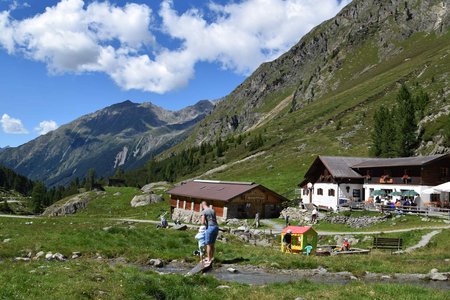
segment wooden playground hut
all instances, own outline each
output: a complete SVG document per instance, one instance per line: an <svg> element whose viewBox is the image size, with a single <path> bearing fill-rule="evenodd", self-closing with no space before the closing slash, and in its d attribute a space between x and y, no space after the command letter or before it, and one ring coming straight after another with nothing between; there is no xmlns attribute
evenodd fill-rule
<svg viewBox="0 0 450 300"><path fill-rule="evenodd" d="M281 236L281 248L282 252L298 253L302 253L305 247L309 244L313 247L310 254L314 254L317 248L317 243L318 235L316 231L310 226L288 226L283 229ZM291 230L291 251L285 251L283 245L283 241L284 235L289 231L287 230Z"/></svg>

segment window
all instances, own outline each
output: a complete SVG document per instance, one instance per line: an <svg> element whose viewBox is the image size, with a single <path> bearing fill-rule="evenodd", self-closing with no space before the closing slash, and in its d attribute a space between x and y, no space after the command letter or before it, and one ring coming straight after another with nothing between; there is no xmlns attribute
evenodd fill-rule
<svg viewBox="0 0 450 300"><path fill-rule="evenodd" d="M441 167L440 169L440 173L441 177L449 177L449 168L445 167Z"/></svg>
<svg viewBox="0 0 450 300"><path fill-rule="evenodd" d="M433 202L439 202L440 200L440 194L431 194L430 197L430 201Z"/></svg>
<svg viewBox="0 0 450 300"><path fill-rule="evenodd" d="M322 188L318 188L317 191L317 195L323 195L323 189Z"/></svg>
<svg viewBox="0 0 450 300"><path fill-rule="evenodd" d="M328 192L328 196L335 196L335 190L333 189L329 189Z"/></svg>

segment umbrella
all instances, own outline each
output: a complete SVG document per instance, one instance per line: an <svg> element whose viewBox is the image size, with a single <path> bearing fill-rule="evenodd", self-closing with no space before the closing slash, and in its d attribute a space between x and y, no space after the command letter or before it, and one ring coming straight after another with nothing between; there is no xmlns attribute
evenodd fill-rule
<svg viewBox="0 0 450 300"><path fill-rule="evenodd" d="M450 182L445 182L447 183L444 183L440 185L434 187L433 189L438 190L436 191L446 192L450 192Z"/></svg>
<svg viewBox="0 0 450 300"><path fill-rule="evenodd" d="M407 197L411 197L419 195L420 194L413 190L409 190L404 192L403 191L402 195Z"/></svg>
<svg viewBox="0 0 450 300"><path fill-rule="evenodd" d="M386 192L382 190L375 190L370 194L373 196L382 196L386 195Z"/></svg>
<svg viewBox="0 0 450 300"><path fill-rule="evenodd" d="M402 196L402 192L396 191L392 192L388 195L391 196Z"/></svg>

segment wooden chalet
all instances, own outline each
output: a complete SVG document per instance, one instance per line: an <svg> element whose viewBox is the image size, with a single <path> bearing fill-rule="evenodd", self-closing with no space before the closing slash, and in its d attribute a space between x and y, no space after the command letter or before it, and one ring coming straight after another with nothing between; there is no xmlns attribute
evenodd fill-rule
<svg viewBox="0 0 450 300"><path fill-rule="evenodd" d="M217 181L195 180L187 182L168 191L172 211L176 208L197 212L201 212L201 202L204 201L213 206L217 216L223 219L238 218L254 218L257 212L261 218L269 218L278 217L282 207L282 202L288 200L282 196L259 184L251 182L237 182Z"/></svg>
<svg viewBox="0 0 450 300"><path fill-rule="evenodd" d="M314 161L299 186L302 190L304 202L311 202L320 206L334 208L344 201L366 201L374 190L383 190L387 193L395 191L403 192L409 190L413 190L420 194L420 199L423 203L431 201L437 197L448 197L448 195L425 195L422 191L433 186L450 181L450 155L445 153L440 155L423 156L400 158L374 158L318 156Z"/></svg>

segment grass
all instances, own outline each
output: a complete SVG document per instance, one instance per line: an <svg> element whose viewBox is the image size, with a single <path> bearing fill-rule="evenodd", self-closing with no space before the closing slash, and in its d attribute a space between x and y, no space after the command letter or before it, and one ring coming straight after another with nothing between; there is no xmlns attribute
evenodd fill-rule
<svg viewBox="0 0 450 300"><path fill-rule="evenodd" d="M217 289L221 282L209 276L184 277L179 275L159 275L151 271L144 271L134 267L123 265L110 265L92 261L84 261L76 263L41 263L19 264L9 263L0 265L0 298L5 299L172 299L243 299L292 299L299 297L306 299L334 299L338 298L355 299L449 299L445 291L428 289L419 286L392 284L369 284L361 282L354 282L346 285L344 290L341 285L320 284L303 281L284 284L273 284L262 287L228 283L229 289Z"/></svg>
<svg viewBox="0 0 450 300"><path fill-rule="evenodd" d="M167 202L139 208L130 208L129 200L140 191L130 188L107 188L106 197L101 195L91 201L85 210L72 216L48 218L37 218L32 220L4 218L0 219L0 242L6 239L11 241L0 244L0 299L195 299L241 299L245 294L247 299L291 299L300 296L306 299L330 299L340 297L363 299L369 295L378 299L389 299L396 295L400 299L415 299L416 295L425 296L429 299L445 299L445 292L414 286L406 286L394 284L371 284L360 282L346 284L344 289L339 285L320 284L304 281L259 287L219 281L209 276L184 277L179 275L159 275L143 267L150 258L160 258L166 261L175 260L193 263L198 259L191 254L197 246L194 239L195 231L158 230L153 224L122 222L116 218L136 216L144 218L155 216L168 207ZM224 233L228 241L217 243L217 264L223 264L231 260L238 260L242 264L289 269L309 269L321 266L331 271L348 271L361 276L365 271L389 274L400 273L428 273L432 267L443 271L450 271L447 245L450 238L450 230L445 230L432 239L429 245L408 255L391 255L389 251L373 251L370 255L360 256L326 257L287 255L280 252L278 238L274 240L274 247L258 247L241 241L238 237ZM83 253L80 259L61 262L32 261L28 262L14 262L13 258L30 252L34 254L40 251L59 252L67 256L76 251ZM387 235L404 238L406 246L415 244L427 230ZM420 219L405 215L405 221L397 224L418 224ZM368 246L370 241L363 241L363 236L354 236L361 241L358 245ZM230 285L229 289L215 289L222 284ZM119 260L126 263L112 263ZM388 221L386 227L393 225ZM361 213L351 212L355 216ZM98 254L104 259L98 260Z"/></svg>

